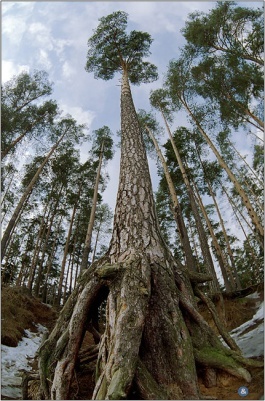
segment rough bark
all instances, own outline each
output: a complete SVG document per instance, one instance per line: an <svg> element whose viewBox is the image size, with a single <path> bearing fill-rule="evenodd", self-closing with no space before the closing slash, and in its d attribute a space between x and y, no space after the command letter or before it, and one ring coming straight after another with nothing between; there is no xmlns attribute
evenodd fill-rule
<svg viewBox="0 0 265 401"><path fill-rule="evenodd" d="M89 326L93 313L100 303L103 293L107 296L106 319L104 332L101 336L98 352L93 399L128 399L133 382L141 396L147 399L200 399L195 361L213 369L221 367L226 370L245 379L251 380L247 370L240 366L245 362L235 360L234 356L239 354L226 349L198 312L187 269L174 259L161 237L156 215L149 171L142 137L131 95L126 69L123 76L121 99L122 143L120 179L114 222L113 234L108 252L104 257L94 263L80 275L76 288L68 299L51 334L41 347L39 361L42 395L46 399L68 399L78 353L86 330ZM208 277L194 276L193 280L209 279ZM220 355L220 359L213 363L214 354ZM200 349L212 351L210 356Z"/></svg>

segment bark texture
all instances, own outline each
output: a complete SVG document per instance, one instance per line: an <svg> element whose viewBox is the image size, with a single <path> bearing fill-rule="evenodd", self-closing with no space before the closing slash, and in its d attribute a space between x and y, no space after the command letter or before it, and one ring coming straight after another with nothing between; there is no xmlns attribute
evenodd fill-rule
<svg viewBox="0 0 265 401"><path fill-rule="evenodd" d="M198 312L191 282L196 283L209 278L193 272L191 280L185 267L173 259L161 236L157 221L148 165L141 133L131 95L126 69L124 68L121 97L122 145L120 178L112 239L107 254L101 259L92 264L80 277L76 288L65 304L56 326L41 348L39 362L42 398L56 400L69 399L69 392L80 347L86 330L91 322L93 313L102 300L102 294L107 295L106 318L105 327L98 346L98 352L93 399L128 399L132 386L137 389L138 395L144 399L200 399L197 376L197 364L211 369L211 377L219 366L233 374L239 375L246 380L251 380L247 370L242 367L244 359L236 360L234 356L240 357L239 353L225 348ZM214 362L215 354L221 357Z"/></svg>

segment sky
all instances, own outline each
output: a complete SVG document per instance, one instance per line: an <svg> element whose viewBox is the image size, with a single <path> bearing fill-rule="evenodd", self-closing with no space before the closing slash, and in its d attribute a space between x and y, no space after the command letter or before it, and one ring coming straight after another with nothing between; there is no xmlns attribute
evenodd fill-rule
<svg viewBox="0 0 265 401"><path fill-rule="evenodd" d="M116 133L120 128L120 96L119 75L110 81L96 80L92 74L85 71L88 38L92 35L98 24L98 19L118 10L128 12L128 30L134 29L148 32L153 39L149 61L154 63L158 68L159 80L153 83L132 87L132 91L136 108L150 111L149 98L150 90L160 88L170 60L178 57L180 48L186 43L181 32L190 13L196 11L206 12L215 6L215 2L205 1L142 1L94 1L72 2L40 1L36 2L28 1L2 1L2 82L5 82L22 71L44 70L48 72L50 80L54 83L54 89L51 97L56 100L65 114L69 113L80 123L87 123L90 132L106 125L110 128L116 139ZM107 166L110 181L102 199L114 209L118 185L120 149L116 149L115 157ZM157 189L158 181L155 161L150 159L150 169L154 190ZM184 112L177 115L177 126L186 125L186 116ZM83 162L87 157L89 145L83 145L81 152ZM261 6L262 2L237 2L249 6L256 7ZM245 142L240 145L248 149L249 143Z"/></svg>

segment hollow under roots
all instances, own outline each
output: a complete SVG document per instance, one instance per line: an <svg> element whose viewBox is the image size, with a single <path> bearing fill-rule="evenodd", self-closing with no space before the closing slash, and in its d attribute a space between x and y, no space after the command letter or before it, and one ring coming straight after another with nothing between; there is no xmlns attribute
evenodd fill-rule
<svg viewBox="0 0 265 401"><path fill-rule="evenodd" d="M214 386L217 370L223 370L248 382L252 380L246 366L256 363L244 359L238 350L227 349L198 312L193 289L186 270L178 267L170 257L159 261L150 261L146 256L134 255L121 263L111 264L107 256L93 264L81 277L77 287L68 300L62 310L54 330L41 346L39 354L39 364L41 397L45 399L68 399L78 355L85 333L89 328L102 299L102 293L107 294L106 319L105 328L99 343L87 356L97 360L93 399L127 399L133 384L136 389L142 399L201 399L196 371L203 368L206 380L210 380Z"/></svg>

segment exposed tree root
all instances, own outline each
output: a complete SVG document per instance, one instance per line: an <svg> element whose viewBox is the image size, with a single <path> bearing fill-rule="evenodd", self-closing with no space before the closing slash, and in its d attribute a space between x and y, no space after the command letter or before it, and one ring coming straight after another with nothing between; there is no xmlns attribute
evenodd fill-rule
<svg viewBox="0 0 265 401"><path fill-rule="evenodd" d="M241 353L241 351L239 347L238 347L236 343L225 328L218 316L213 302L197 287L199 286L195 286L194 291L195 295L196 295L204 302L211 314L218 330L224 340L230 348Z"/></svg>
<svg viewBox="0 0 265 401"><path fill-rule="evenodd" d="M107 353L109 357L98 360L99 368L101 385L94 392L93 398L98 399L124 399L127 395L135 374L145 317L148 301L150 294L150 266L146 261L136 256L135 258L125 264L124 273L121 279L113 283L110 289L108 301L106 334L104 344L107 350L101 349L101 355Z"/></svg>
<svg viewBox="0 0 265 401"><path fill-rule="evenodd" d="M246 366L258 366L245 358L237 351L225 347L198 311L190 280L185 269L180 272L178 265L170 264L166 255L163 264L156 262L151 263L145 258L135 254L121 263L112 266L107 257L93 265L83 275L76 290L67 302L53 331L41 347L39 363L42 397L46 399L68 399L71 384L77 363L88 363L97 358L93 399L127 399L133 382L143 399L201 399L197 380L196 365L205 368L205 383L212 387L216 382L216 370L222 370L249 382L251 378ZM102 335L90 324L95 306L99 306L100 291L107 286L109 290L106 311L106 327ZM94 333L95 342L101 342L79 353L86 329ZM195 281L204 279L198 276ZM175 266L173 272L169 266ZM202 293L197 294L203 298Z"/></svg>
<svg viewBox="0 0 265 401"><path fill-rule="evenodd" d="M39 374L34 374L26 372L23 372L22 377L22 386L21 384L22 390L22 399L24 400L28 400L28 385L29 381L35 380L39 380L40 378Z"/></svg>
<svg viewBox="0 0 265 401"><path fill-rule="evenodd" d="M201 365L212 368L222 370L236 377L241 378L249 383L251 380L251 376L249 372L244 368L236 361L231 357L233 356L226 355L222 352L213 348L204 348L199 350L197 349L194 350L195 358L196 362Z"/></svg>
<svg viewBox="0 0 265 401"><path fill-rule="evenodd" d="M147 400L163 400L167 399L167 393L163 389L154 379L153 377L147 369L145 365L142 363L140 359L138 359L138 361L135 376L135 381L140 395L142 399Z"/></svg>
<svg viewBox="0 0 265 401"><path fill-rule="evenodd" d="M70 386L75 364L88 317L86 313L89 309L92 303L104 282L94 275L95 270L100 263L104 263L106 257L95 263L89 270L85 271L80 278L77 286L67 301L59 316L56 324L48 339L41 345L39 352L39 362L41 396L45 399L51 399L52 395L60 399L64 399L64 394L56 394L56 380L54 380L60 372L69 379L68 386ZM53 383L53 390L51 395L51 383ZM67 352L69 358L73 357L73 360L67 358ZM64 360L63 364L58 362ZM62 388L66 387L63 384Z"/></svg>

